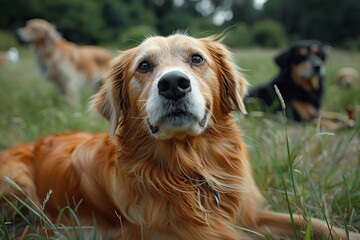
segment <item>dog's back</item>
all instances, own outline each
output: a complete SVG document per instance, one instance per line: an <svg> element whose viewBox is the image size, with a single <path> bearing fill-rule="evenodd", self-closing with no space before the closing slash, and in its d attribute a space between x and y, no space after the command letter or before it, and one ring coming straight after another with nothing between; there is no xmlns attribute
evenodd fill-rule
<svg viewBox="0 0 360 240"><path fill-rule="evenodd" d="M72 71L74 75L73 78L77 78L78 80L83 79L83 82L79 85L86 84L92 84L102 76L107 68L110 62L113 57L111 52L101 47L95 46L79 46L65 40L63 42L58 44L59 48L54 51L60 51L60 55L64 57L63 61L69 61L69 67L73 69Z"/></svg>

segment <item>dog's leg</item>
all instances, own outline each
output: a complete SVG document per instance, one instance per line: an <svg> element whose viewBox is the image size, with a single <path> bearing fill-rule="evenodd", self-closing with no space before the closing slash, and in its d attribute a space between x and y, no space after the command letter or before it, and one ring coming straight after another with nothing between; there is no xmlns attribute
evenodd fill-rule
<svg viewBox="0 0 360 240"><path fill-rule="evenodd" d="M282 237L290 237L292 240L295 236L290 215L285 213L279 213L263 210L258 213L258 227L259 227L258 231L264 234L267 234L271 236ZM329 225L325 222L315 218L305 219L302 215L298 215L294 214L293 216L294 224L296 228L298 236L299 236L301 240L309 221L311 221L311 227L313 235L311 239L348 239L345 230ZM360 240L360 234L349 232L349 239L354 240Z"/></svg>
<svg viewBox="0 0 360 240"><path fill-rule="evenodd" d="M356 124L354 119L352 118L351 113L345 114L334 112L324 112L324 111L320 113L322 118L323 118L336 123L344 128L349 127L354 127L355 125Z"/></svg>

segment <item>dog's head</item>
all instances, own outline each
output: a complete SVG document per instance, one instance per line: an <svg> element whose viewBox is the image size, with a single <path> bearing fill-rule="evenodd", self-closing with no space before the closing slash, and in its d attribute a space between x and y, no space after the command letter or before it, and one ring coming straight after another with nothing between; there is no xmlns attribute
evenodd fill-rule
<svg viewBox="0 0 360 240"><path fill-rule="evenodd" d="M289 71L292 78L297 84L301 86L306 90L310 91L319 89L321 84L321 80L325 77L326 71L324 62L325 62L327 51L328 46L324 46L320 41L312 40L305 40L292 43L287 49L283 50L280 54L275 57L276 64L280 67L282 71Z"/></svg>
<svg viewBox="0 0 360 240"><path fill-rule="evenodd" d="M338 70L336 78L336 84L339 86L351 87L355 85L358 81L359 77L359 74L357 70L353 68L347 67L345 67Z"/></svg>
<svg viewBox="0 0 360 240"><path fill-rule="evenodd" d="M226 118L234 110L246 111L242 99L246 91L247 83L231 60L230 52L219 41L218 37L212 37L197 39L181 34L177 34L167 37L150 37L138 46L122 53L114 59L108 73L104 84L92 101L92 106L106 118L110 121L112 134L118 126L141 121L141 128L147 131L152 136L159 139L179 138L199 135L217 120Z"/></svg>
<svg viewBox="0 0 360 240"><path fill-rule="evenodd" d="M36 43L57 38L60 37L59 33L58 33L53 25L45 20L41 19L32 19L28 21L27 20L26 26L22 28L18 28L16 32L20 39L21 40L27 43Z"/></svg>

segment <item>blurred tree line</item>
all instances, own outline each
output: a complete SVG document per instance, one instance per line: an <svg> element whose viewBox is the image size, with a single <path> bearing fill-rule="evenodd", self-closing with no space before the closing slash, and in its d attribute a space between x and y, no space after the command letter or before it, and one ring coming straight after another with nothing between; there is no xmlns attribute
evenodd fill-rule
<svg viewBox="0 0 360 240"><path fill-rule="evenodd" d="M55 24L64 37L74 42L92 44L105 43L112 44L133 45L147 35L152 34L160 34L167 35L179 29L184 30L195 36L203 36L222 32L226 30L226 43L233 47L241 47L257 45L268 47L280 47L293 40L305 38L315 38L329 43L333 45L355 49L360 49L360 0L268 0L262 8L256 8L253 0L94 0L0 0L0 43L11 38L8 33L24 25L25 21L32 18L43 18Z"/></svg>

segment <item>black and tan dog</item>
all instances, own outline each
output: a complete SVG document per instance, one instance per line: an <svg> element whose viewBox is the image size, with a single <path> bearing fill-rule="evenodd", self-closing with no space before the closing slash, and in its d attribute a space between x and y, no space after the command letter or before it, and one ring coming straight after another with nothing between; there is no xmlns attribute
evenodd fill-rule
<svg viewBox="0 0 360 240"><path fill-rule="evenodd" d="M326 48L320 41L312 40L305 40L292 43L289 47L284 50L278 55L274 59L276 63L280 68L280 73L271 81L251 88L247 98L256 98L266 105L268 111L274 112L282 110L276 92L275 94L274 84L278 87L286 105L287 116L298 121L316 119L319 115L323 91L323 83L326 71L324 62L326 57Z"/></svg>
<svg viewBox="0 0 360 240"><path fill-rule="evenodd" d="M332 130L350 127L354 127L356 123L349 113L345 114L333 112L320 111L324 90L323 86L326 72L325 64L325 60L330 47L316 40L302 40L291 44L276 56L274 60L280 68L280 73L272 80L254 87L250 89L246 102L250 105L255 102L252 99L264 106L267 112L276 112L282 109L274 88L275 84L278 88L286 105L286 116L297 121L310 121ZM264 110L263 106L261 109Z"/></svg>

